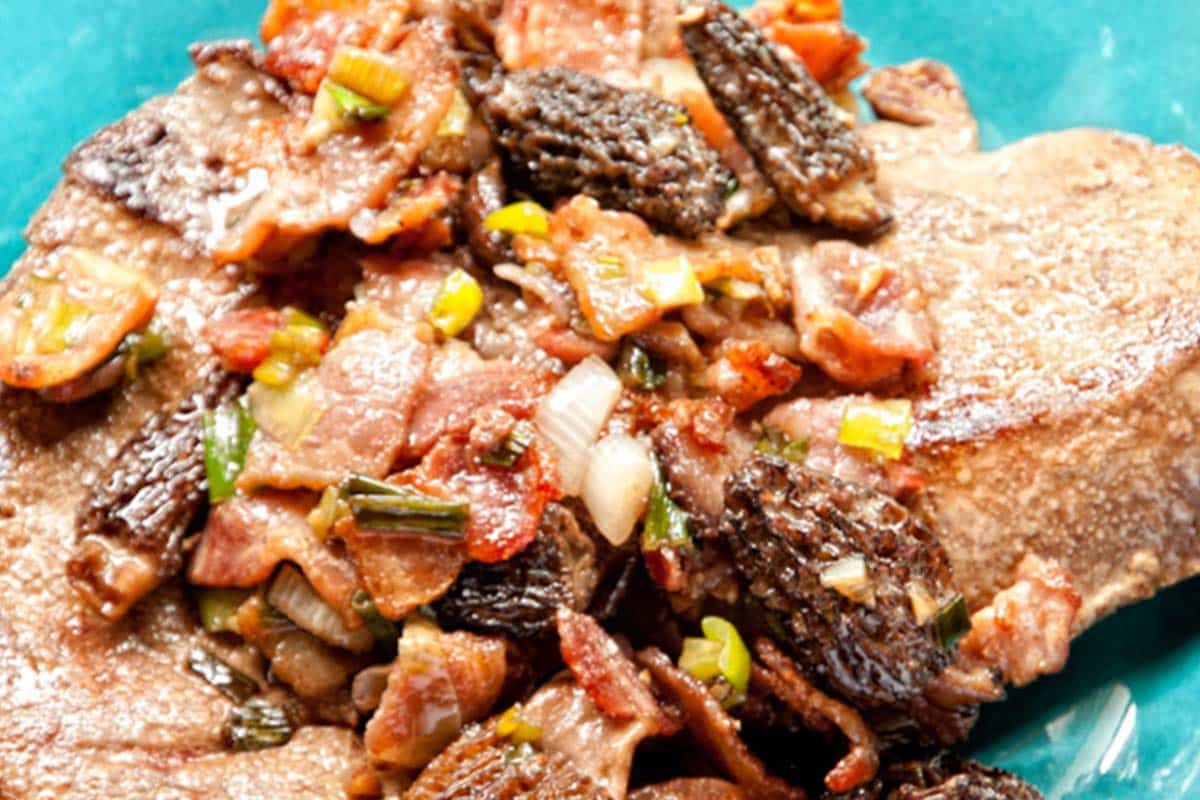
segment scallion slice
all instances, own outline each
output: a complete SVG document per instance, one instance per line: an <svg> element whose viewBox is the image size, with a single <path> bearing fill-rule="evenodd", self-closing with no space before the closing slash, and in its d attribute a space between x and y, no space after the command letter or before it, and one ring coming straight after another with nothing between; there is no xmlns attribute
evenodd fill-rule
<svg viewBox="0 0 1200 800"><path fill-rule="evenodd" d="M344 496L358 527L365 530L432 534L443 538L462 539L469 512L469 504L419 494L364 476L352 476L343 485Z"/></svg>
<svg viewBox="0 0 1200 800"><path fill-rule="evenodd" d="M522 201L511 204L491 213L484 221L484 227L489 231L506 233L514 235L522 234L543 238L547 237L549 232L549 212L539 204L529 201Z"/></svg>
<svg viewBox="0 0 1200 800"><path fill-rule="evenodd" d="M660 469L656 475L647 506L643 532L642 547L646 550L654 550L666 547L690 547L692 543L690 537L687 513L670 498L666 484L662 478Z"/></svg>
<svg viewBox="0 0 1200 800"><path fill-rule="evenodd" d="M244 467L248 448L256 428L254 420L245 404L240 402L225 405L205 415L202 422L206 474L210 501L215 504L232 498L236 493L236 482Z"/></svg>
<svg viewBox="0 0 1200 800"><path fill-rule="evenodd" d="M933 623L936 635L941 646L946 649L953 648L957 641L971 629L971 622L969 612L964 597L960 594L941 607L935 615Z"/></svg>
<svg viewBox="0 0 1200 800"><path fill-rule="evenodd" d="M323 82L322 88L334 102L340 115L344 118L356 121L378 121L383 119L389 114L391 109L387 106L375 102L354 91L331 80L327 80Z"/></svg>
<svg viewBox="0 0 1200 800"><path fill-rule="evenodd" d="M355 592L351 600L351 608L362 618L367 629L376 640L378 648L387 653L389 658L394 658L396 651L399 634L395 624L381 613L370 595L365 591L360 589Z"/></svg>
<svg viewBox="0 0 1200 800"><path fill-rule="evenodd" d="M240 751L256 750L284 745L290 740L294 732L294 726L286 710L281 706L260 697L251 699L234 709L226 728L226 737L232 749Z"/></svg>
<svg viewBox="0 0 1200 800"><path fill-rule="evenodd" d="M455 269L443 282L428 314L428 322L444 336L455 337L471 324L482 308L484 299L481 286L476 279L462 269Z"/></svg>
<svg viewBox="0 0 1200 800"><path fill-rule="evenodd" d="M244 703L259 691L259 687L253 679L228 664L204 648L196 647L189 653L188 662L189 669L235 702Z"/></svg>
<svg viewBox="0 0 1200 800"><path fill-rule="evenodd" d="M772 426L764 426L762 434L755 448L757 453L774 456L796 464L803 464L806 460L810 445L807 437L796 440L792 439L782 431Z"/></svg>
<svg viewBox="0 0 1200 800"><path fill-rule="evenodd" d="M523 423L517 426L507 435L496 449L482 456L481 460L487 465L508 468L512 468L533 442L533 433L531 427Z"/></svg>
<svg viewBox="0 0 1200 800"><path fill-rule="evenodd" d="M250 590L227 588L206 588L198 591L197 598L198 612L204 629L210 633L237 632L235 623L238 610L251 594Z"/></svg>
<svg viewBox="0 0 1200 800"><path fill-rule="evenodd" d="M721 651L717 662L722 676L736 691L744 693L748 687L751 673L751 659L750 652L736 628L733 624L722 618L714 616L702 618L701 627L707 640L721 644Z"/></svg>
<svg viewBox="0 0 1200 800"><path fill-rule="evenodd" d="M698 637L689 637L684 639L682 651L678 662L678 666L698 679L706 683L720 676L721 672L719 661L723 647L721 643Z"/></svg>
<svg viewBox="0 0 1200 800"><path fill-rule="evenodd" d="M651 391L658 389L666 383L667 377L666 365L663 360L653 355L632 341L626 341L622 349L617 371L626 386Z"/></svg>
<svg viewBox="0 0 1200 800"><path fill-rule="evenodd" d="M544 735L541 727L527 721L521 716L522 708L521 704L517 703L502 714L497 721L495 730L497 735L507 738L516 745L531 744L538 741Z"/></svg>

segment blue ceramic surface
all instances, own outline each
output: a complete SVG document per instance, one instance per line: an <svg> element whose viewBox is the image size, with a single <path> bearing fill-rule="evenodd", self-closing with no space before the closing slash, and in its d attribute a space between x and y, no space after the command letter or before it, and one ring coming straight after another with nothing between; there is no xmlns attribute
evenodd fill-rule
<svg viewBox="0 0 1200 800"><path fill-rule="evenodd" d="M870 60L877 65L930 55L956 68L982 121L984 145L990 147L1044 130L1083 125L1120 128L1200 149L1200 5L1194 0L1006 0L845 0L851 25L871 38ZM1200 796L1200 583L1193 581L1102 623L1076 643L1067 672L1012 694L1006 703L987 709L971 745L980 757L1019 772L1042 788L1049 798L1171 800ZM152 95L170 90L189 70L185 46L196 39L254 35L262 0L198 0L186 3L156 3L143 0L43 0L35 4L1 0L0 59L6 76L0 94L0 273L21 253L21 227L57 182L61 160L75 143Z"/></svg>

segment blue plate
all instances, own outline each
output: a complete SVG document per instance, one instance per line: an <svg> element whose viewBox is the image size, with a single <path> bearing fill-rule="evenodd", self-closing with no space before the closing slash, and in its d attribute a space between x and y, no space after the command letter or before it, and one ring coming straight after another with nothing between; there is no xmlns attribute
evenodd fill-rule
<svg viewBox="0 0 1200 800"><path fill-rule="evenodd" d="M1075 0L1063 4L1039 0L846 0L851 25L871 38L870 60L880 65L930 55L956 68L980 117L985 147L992 147L1040 131L1083 125L1119 128L1200 150L1200 95L1195 76L1200 70L1200 9L1194 0ZM1020 772L1053 798L1168 800L1200 797L1200 724L1196 722L1200 677L1200 583L1193 581L1102 623L1076 642L1067 672L1012 694L1007 702L987 709L971 744L980 758ZM9 66L0 96L0 272L21 253L21 228L57 182L60 163L73 145L153 94L168 91L190 71L185 46L196 39L254 35L263 1L229 0L166 4L139 0L44 0L38 3L8 3L0 36L0 52Z"/></svg>

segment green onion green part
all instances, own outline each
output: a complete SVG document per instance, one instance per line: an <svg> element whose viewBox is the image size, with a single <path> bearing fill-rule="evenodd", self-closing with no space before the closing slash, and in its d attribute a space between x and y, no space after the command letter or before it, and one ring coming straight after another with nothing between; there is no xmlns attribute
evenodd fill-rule
<svg viewBox="0 0 1200 800"><path fill-rule="evenodd" d="M225 405L206 414L202 421L205 466L210 502L215 504L231 498L236 494L236 482L244 467L247 450L256 428L253 418L247 406L242 402Z"/></svg>
<svg viewBox="0 0 1200 800"><path fill-rule="evenodd" d="M688 515L670 497L659 468L648 502L643 531L642 546L644 550L654 550L666 547L688 548L692 545L688 523Z"/></svg>
<svg viewBox="0 0 1200 800"><path fill-rule="evenodd" d="M481 460L488 465L508 468L512 468L533 442L533 432L527 424L522 423L513 429L495 450L484 455Z"/></svg>
<svg viewBox="0 0 1200 800"><path fill-rule="evenodd" d="M744 693L748 687L751 673L751 656L748 648L734 625L721 617L709 616L702 619L701 627L707 640L718 643L721 647L717 663L721 674L737 692Z"/></svg>
<svg viewBox="0 0 1200 800"><path fill-rule="evenodd" d="M188 664L190 670L235 702L244 703L259 691L257 683L247 675L232 667L204 648L196 647L189 653Z"/></svg>
<svg viewBox="0 0 1200 800"><path fill-rule="evenodd" d="M334 101L338 111L344 118L359 121L376 121L381 120L389 114L391 110L388 106L379 104L331 80L327 80L324 84L324 89Z"/></svg>
<svg viewBox="0 0 1200 800"><path fill-rule="evenodd" d="M394 657L396 650L399 633L394 623L382 614L369 594L365 591L360 589L355 592L351 599L351 608L362 618L367 629L376 640L379 647Z"/></svg>
<svg viewBox="0 0 1200 800"><path fill-rule="evenodd" d="M762 434L755 448L758 453L777 457L796 464L803 464L806 460L810 445L808 437L797 440L792 439L782 431L772 426L764 426Z"/></svg>
<svg viewBox="0 0 1200 800"><path fill-rule="evenodd" d="M663 386L667 379L666 365L663 360L651 354L632 341L626 341L622 349L618 365L618 373L625 384L631 388L638 388L648 391L653 391Z"/></svg>
<svg viewBox="0 0 1200 800"><path fill-rule="evenodd" d="M970 615L965 600L962 595L956 595L953 599L943 606L936 614L933 621L935 632L941 646L946 649L951 649L963 635L971 629Z"/></svg>
<svg viewBox="0 0 1200 800"><path fill-rule="evenodd" d="M263 698L253 698L234 708L226 728L226 737L232 749L240 751L256 750L285 745L290 740L294 732L294 726L285 709Z"/></svg>
<svg viewBox="0 0 1200 800"><path fill-rule="evenodd" d="M238 610L251 594L251 590L226 588L206 588L198 590L197 597L198 612L204 629L210 633L236 632L235 620Z"/></svg>

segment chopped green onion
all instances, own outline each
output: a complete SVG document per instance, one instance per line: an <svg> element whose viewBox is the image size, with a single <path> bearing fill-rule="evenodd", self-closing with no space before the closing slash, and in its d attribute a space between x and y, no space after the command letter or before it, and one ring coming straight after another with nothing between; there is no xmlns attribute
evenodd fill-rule
<svg viewBox="0 0 1200 800"><path fill-rule="evenodd" d="M284 745L292 738L294 727L286 709L261 697L252 699L233 709L231 716L226 728L226 737L232 749L240 751L256 750Z"/></svg>
<svg viewBox="0 0 1200 800"><path fill-rule="evenodd" d="M795 441L777 427L763 425L762 435L755 448L757 453L774 456L796 464L802 464L806 461L809 449L809 439L805 437Z"/></svg>
<svg viewBox="0 0 1200 800"><path fill-rule="evenodd" d="M735 627L725 619L714 616L702 618L701 627L706 639L720 644L722 648L718 660L718 664L721 674L736 691L744 693L748 687L751 673L751 658L749 650Z"/></svg>
<svg viewBox="0 0 1200 800"><path fill-rule="evenodd" d="M244 467L248 448L256 428L255 423L245 403L229 403L204 415L202 423L206 472L210 502L216 504L233 497L236 492L236 482Z"/></svg>
<svg viewBox="0 0 1200 800"><path fill-rule="evenodd" d="M455 337L471 324L482 308L484 298L482 289L477 280L463 269L455 269L443 282L428 314L428 321L445 337Z"/></svg>
<svg viewBox="0 0 1200 800"><path fill-rule="evenodd" d="M504 757L507 762L514 763L525 761L535 756L537 752L531 743L526 742L524 743L510 745L505 752Z"/></svg>
<svg viewBox="0 0 1200 800"><path fill-rule="evenodd" d="M446 538L459 539L463 537L469 510L467 503L396 491L386 494L353 494L348 496L347 500L359 529L392 532L427 533Z"/></svg>
<svg viewBox="0 0 1200 800"><path fill-rule="evenodd" d="M660 469L656 474L646 511L643 533L642 546L644 550L654 550L669 547L688 548L692 545L688 523L688 515L670 497Z"/></svg>
<svg viewBox="0 0 1200 800"><path fill-rule="evenodd" d="M393 484L367 476L359 474L351 474L341 483L340 492L342 497L347 498L352 495L387 495L400 496L404 494L401 488Z"/></svg>
<svg viewBox="0 0 1200 800"><path fill-rule="evenodd" d="M706 683L720 676L721 672L719 661L723 648L721 643L704 638L688 637L683 640L683 648L678 662L678 666L698 679Z"/></svg>
<svg viewBox="0 0 1200 800"><path fill-rule="evenodd" d="M235 702L243 703L259 692L259 686L253 679L236 669L202 647L196 647L189 652L188 661L189 669Z"/></svg>
<svg viewBox="0 0 1200 800"><path fill-rule="evenodd" d="M198 591L197 598L198 613L204 629L209 633L236 632L236 616L240 607L250 596L251 590L227 588L206 588Z"/></svg>
<svg viewBox="0 0 1200 800"><path fill-rule="evenodd" d="M705 288L724 296L737 300L748 301L760 299L765 296L765 290L759 285L751 281L730 277L726 277L717 279L705 284Z"/></svg>
<svg viewBox="0 0 1200 800"><path fill-rule="evenodd" d="M938 610L937 603L923 582L918 580L913 580L906 583L905 588L908 595L915 619L918 625L923 625L933 618Z"/></svg>
<svg viewBox="0 0 1200 800"><path fill-rule="evenodd" d="M324 540L339 519L349 514L349 510L337 488L331 486L325 489L317 505L307 516L307 522L319 539Z"/></svg>
<svg viewBox="0 0 1200 800"><path fill-rule="evenodd" d="M971 621L965 600L961 594L956 596L939 610L934 617L934 627L938 641L943 648L950 649L956 644L959 639L971 629Z"/></svg>
<svg viewBox="0 0 1200 800"><path fill-rule="evenodd" d="M632 341L627 340L623 346L618 365L618 373L626 386L652 391L662 387L667 381L666 365L661 358L653 355Z"/></svg>
<svg viewBox="0 0 1200 800"><path fill-rule="evenodd" d="M680 127L687 125L690 121L690 116L686 113L682 111L676 113L673 119L675 124Z"/></svg>
<svg viewBox="0 0 1200 800"><path fill-rule="evenodd" d="M138 333L134 333L127 336L119 348L119 352L130 355L134 362L139 366L150 364L164 357L168 349L163 336L151 328Z"/></svg>
<svg viewBox="0 0 1200 800"><path fill-rule="evenodd" d="M667 309L700 304L705 301L704 291L689 260L684 256L678 256L673 258L646 263L641 268L641 293L652 303L660 309Z"/></svg>
<svg viewBox="0 0 1200 800"><path fill-rule="evenodd" d="M522 234L543 238L547 237L549 232L549 212L539 204L529 201L520 201L504 207L490 214L484 221L484 227L489 231L506 233L514 235Z"/></svg>
<svg viewBox="0 0 1200 800"><path fill-rule="evenodd" d="M288 357L282 354L272 353L253 371L253 379L259 383L274 389L283 389L292 383L298 372L297 368Z"/></svg>
<svg viewBox="0 0 1200 800"><path fill-rule="evenodd" d="M904 444L913 426L913 410L911 400L900 399L883 401L869 400L849 400L846 406L837 439L844 445L868 449L878 453L891 460L898 460L903 456Z"/></svg>
<svg viewBox="0 0 1200 800"><path fill-rule="evenodd" d="M362 618L367 629L376 640L380 649L386 650L390 657L394 657L399 636L398 630L392 621L384 617L369 594L365 591L360 589L355 592L351 600L351 608Z"/></svg>
<svg viewBox="0 0 1200 800"><path fill-rule="evenodd" d="M541 727L527 721L521 716L522 708L521 704L517 703L502 714L498 720L495 728L497 735L507 738L516 745L530 744L538 741L544 735Z"/></svg>
<svg viewBox="0 0 1200 800"><path fill-rule="evenodd" d="M482 456L481 460L488 465L508 468L512 468L533 442L533 433L531 427L523 423L515 427L494 450Z"/></svg>
<svg viewBox="0 0 1200 800"><path fill-rule="evenodd" d="M322 88L335 103L338 113L345 119L356 121L378 121L383 119L389 114L391 110L388 106L376 103L360 94L331 80L327 80L322 83Z"/></svg>

